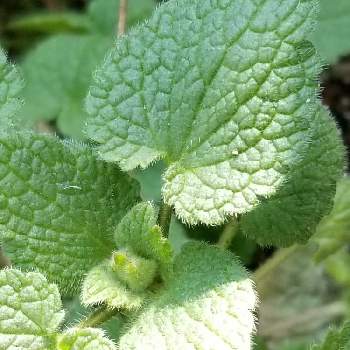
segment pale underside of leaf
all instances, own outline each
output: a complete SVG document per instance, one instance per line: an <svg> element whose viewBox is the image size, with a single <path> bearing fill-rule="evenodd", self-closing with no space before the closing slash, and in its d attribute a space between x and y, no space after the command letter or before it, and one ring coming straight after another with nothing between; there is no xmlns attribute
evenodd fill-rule
<svg viewBox="0 0 350 350"><path fill-rule="evenodd" d="M266 200L260 205L242 217L241 222L242 230L246 235L255 239L262 245L288 246L296 242L305 243L315 231L320 221L331 209L336 189L337 180L344 174L344 148L335 123L330 117L328 111L320 105L318 111L314 118L313 125L313 133L309 144L305 151L305 155L302 160L293 166L285 182L276 194Z"/></svg>
<svg viewBox="0 0 350 350"><path fill-rule="evenodd" d="M77 329L79 328L73 328L60 335L58 339L57 350L116 350L114 343L105 337L103 331L99 329L93 328Z"/></svg>
<svg viewBox="0 0 350 350"><path fill-rule="evenodd" d="M143 293L136 293L127 288L125 284L119 280L117 275L111 268L108 261L107 261L93 268L87 275L82 286L81 299L84 305L88 306L93 305L106 304L111 308L131 310L140 308L145 296Z"/></svg>
<svg viewBox="0 0 350 350"><path fill-rule="evenodd" d="M120 172L116 167L108 165L97 159L91 149L83 144L63 142L54 137L29 133L0 135L0 223L1 231L0 236L6 252L14 264L24 269L37 269L45 274L50 280L58 283L62 290L67 293L77 291L82 278L88 270L108 257L113 249L113 229L132 205L138 201L139 188L136 182Z"/></svg>
<svg viewBox="0 0 350 350"><path fill-rule="evenodd" d="M36 273L29 273L25 274L16 270L2 270L0 274L0 350L44 350L55 349L54 342L54 335L64 316L60 296L56 286L48 283L46 279L40 274Z"/></svg>
<svg viewBox="0 0 350 350"><path fill-rule="evenodd" d="M153 349L164 350L182 349L187 350L211 350L218 349L227 350L231 349L246 350L251 349L251 336L254 330L254 318L252 312L255 306L255 296L253 286L246 273L240 265L229 252L225 252L216 248L197 243L193 243L186 246L175 262L174 275L163 293L143 311L122 337L119 344L119 350L149 350Z"/></svg>
<svg viewBox="0 0 350 350"><path fill-rule="evenodd" d="M158 158L164 158L170 166L165 175L164 200L175 207L177 215L189 223L219 224L223 222L227 215L243 213L253 208L261 197L272 195L284 180L290 166L299 158L310 136L308 130L310 119L315 114L318 65L312 46L303 42L313 25L317 1L236 0L200 1L181 0L170 2L160 7L148 22L132 31L129 35L119 40L96 75L94 84L87 99L87 110L91 117L87 129L88 136L99 143L100 154L106 161L117 161L124 170L130 170L138 166L145 167Z"/></svg>

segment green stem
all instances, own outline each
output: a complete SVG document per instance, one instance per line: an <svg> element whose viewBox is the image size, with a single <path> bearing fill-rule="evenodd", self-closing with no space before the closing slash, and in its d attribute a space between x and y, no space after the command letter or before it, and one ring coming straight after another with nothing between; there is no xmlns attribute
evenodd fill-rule
<svg viewBox="0 0 350 350"><path fill-rule="evenodd" d="M279 267L281 263L288 259L300 246L296 244L288 248L279 249L273 256L269 259L254 272L253 278L256 284L258 292L262 295L264 290L265 284L268 277Z"/></svg>
<svg viewBox="0 0 350 350"><path fill-rule="evenodd" d="M84 319L80 321L76 327L81 328L96 327L104 323L111 318L119 313L119 310L115 309L111 309L106 307L102 307L93 312Z"/></svg>
<svg viewBox="0 0 350 350"><path fill-rule="evenodd" d="M164 237L168 237L172 214L172 208L166 204L164 203L162 203L159 210L158 219L158 223L162 230Z"/></svg>
<svg viewBox="0 0 350 350"><path fill-rule="evenodd" d="M239 225L239 221L236 219L232 218L226 225L216 245L224 249L228 249L230 246L234 238L238 232Z"/></svg>

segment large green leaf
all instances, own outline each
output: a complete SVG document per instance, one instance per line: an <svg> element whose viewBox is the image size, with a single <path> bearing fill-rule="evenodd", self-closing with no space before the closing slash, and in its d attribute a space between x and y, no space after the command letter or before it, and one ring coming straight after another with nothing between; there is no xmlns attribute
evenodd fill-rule
<svg viewBox="0 0 350 350"><path fill-rule="evenodd" d="M330 211L335 193L337 180L342 177L344 165L344 152L342 143L334 121L330 119L328 112L321 106L313 121L313 132L311 140L306 149L304 158L292 168L286 181L275 195L267 199L260 205L242 217L241 226L244 233L250 237L254 237L260 244L272 244L282 246L286 246L296 242L305 243L311 235L315 233L318 222Z"/></svg>
<svg viewBox="0 0 350 350"><path fill-rule="evenodd" d="M203 0L168 1L158 9L150 20L119 40L97 73L87 100L87 108L90 115L87 131L89 137L98 143L101 156L108 161L117 161L125 171L140 167L145 168L157 159L163 158L169 167L165 174L164 198L167 203L174 206L178 216L188 223L220 224L229 215L240 214L251 210L261 199L272 195L288 177L291 166L303 156L311 135L309 128L317 109L316 98L318 63L311 44L304 41L314 25L317 1L313 0L300 1L252 0L219 1Z"/></svg>
<svg viewBox="0 0 350 350"><path fill-rule="evenodd" d="M255 306L255 296L252 284L244 270L232 254L218 248L198 243L188 243L176 259L174 266L174 275L167 285L165 290L140 314L122 337L119 344L119 350L160 350L193 349L202 350L207 349L236 350L250 349L251 343L251 336L254 329L254 321L253 310Z"/></svg>
<svg viewBox="0 0 350 350"><path fill-rule="evenodd" d="M0 122L2 126L9 122L13 122L13 117L20 107L22 102L19 98L19 94L23 87L23 81L18 71L12 64L8 63L6 55L0 47Z"/></svg>
<svg viewBox="0 0 350 350"><path fill-rule="evenodd" d="M25 104L21 112L22 118L34 121L46 119L57 119L59 129L66 135L77 137L83 137L83 131L86 115L84 108L84 99L92 79L92 73L96 67L102 60L111 43L110 39L101 36L83 35L66 35L55 36L44 41L26 56L22 66L26 85L24 92Z"/></svg>
<svg viewBox="0 0 350 350"><path fill-rule="evenodd" d="M312 38L316 46L323 58L329 62L333 62L342 55L350 54L350 2L347 0L336 0L332 1L326 0L320 0L321 10L319 16L319 22L313 35Z"/></svg>
<svg viewBox="0 0 350 350"><path fill-rule="evenodd" d="M60 296L56 286L48 283L46 279L40 274L31 272L26 274L16 270L2 270L0 273L0 308L1 312L0 321L0 350L55 350L55 333L64 316Z"/></svg>
<svg viewBox="0 0 350 350"><path fill-rule="evenodd" d="M139 188L135 181L123 174L116 168L96 159L91 149L83 144L63 142L54 137L27 133L19 134L0 135L0 238L4 243L5 251L15 264L25 269L35 268L45 273L51 281L57 281L65 292L76 291L83 276L88 270L102 261L110 255L113 249L113 231L118 222L138 199Z"/></svg>

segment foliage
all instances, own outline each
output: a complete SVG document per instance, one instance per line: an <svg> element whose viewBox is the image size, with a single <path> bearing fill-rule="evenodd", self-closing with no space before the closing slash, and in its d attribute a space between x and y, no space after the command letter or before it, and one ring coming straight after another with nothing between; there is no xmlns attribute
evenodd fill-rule
<svg viewBox="0 0 350 350"><path fill-rule="evenodd" d="M321 336L326 322L344 314L342 301L330 302L343 296L323 273L330 265L315 265L311 258L317 241L317 259L338 255L348 241L348 204L349 179L344 177L344 151L336 125L318 97L321 61L314 47L319 34L311 35L318 16L318 0L169 0L154 10L155 2L130 0L127 21L129 27L143 19L151 17L114 41L120 3L116 0L91 0L85 13L44 14L21 18L11 24L14 30L54 33L26 55L22 63L25 86L19 73L0 50L0 240L4 253L15 267L0 270L0 350L51 350L230 349L248 350L252 348L256 325L257 290L262 298L259 329L262 348L277 346L297 349L312 341L309 336L296 339L284 329L313 332L313 338ZM242 265L237 255L250 267L258 245L284 247L252 275ZM43 120L54 120L60 134L86 141L64 140L54 135L38 133L24 125ZM320 349L347 348L348 326L341 331L332 331ZM317 326L312 328L309 318L316 318ZM311 241L304 249L294 245ZM61 295L67 312L65 323ZM111 326L100 329L109 318ZM301 313L305 320L293 321ZM322 309L315 317L314 308Z"/></svg>

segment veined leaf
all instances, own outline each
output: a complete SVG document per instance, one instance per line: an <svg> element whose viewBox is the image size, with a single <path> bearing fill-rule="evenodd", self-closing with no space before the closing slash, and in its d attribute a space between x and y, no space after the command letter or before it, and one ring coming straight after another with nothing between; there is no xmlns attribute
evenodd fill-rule
<svg viewBox="0 0 350 350"><path fill-rule="evenodd" d="M303 159L292 167L286 180L277 193L266 200L260 205L242 217L241 224L242 229L245 234L256 239L261 244L271 244L279 246L288 246L295 242L304 243L314 234L320 221L331 209L336 189L337 180L342 177L344 169L344 148L334 121L330 117L324 107L320 106L318 111L313 120L313 133Z"/></svg>
<svg viewBox="0 0 350 350"><path fill-rule="evenodd" d="M119 350L154 350L196 349L247 350L251 348L251 338L254 328L254 317L252 312L255 306L255 296L252 284L244 270L231 253L199 243L188 243L176 259L174 266L174 275L158 298L143 310L135 321L122 337L119 344Z"/></svg>
<svg viewBox="0 0 350 350"><path fill-rule="evenodd" d="M313 27L317 4L315 0L294 0L286 1L266 0L200 0L168 1L158 9L150 20L119 40L97 73L87 100L87 109L91 117L87 129L88 136L99 144L99 152L105 160L119 163L125 171L140 167L145 168L157 159L163 158L169 167L165 174L164 201L170 205L174 205L177 215L188 223L218 224L224 222L227 215L242 214L254 208L262 198L273 195L288 177L289 169L302 158L311 136L309 128L317 109L316 82L319 65L312 45L304 40Z"/></svg>
<svg viewBox="0 0 350 350"><path fill-rule="evenodd" d="M55 334L59 325L63 319L64 315L62 308L60 296L56 286L48 283L46 279L41 274L32 272L26 274L16 270L8 269L0 271L0 350L55 350Z"/></svg>
<svg viewBox="0 0 350 350"><path fill-rule="evenodd" d="M87 271L110 256L113 249L113 229L131 206L138 200L139 187L136 182L120 172L116 167L108 165L97 159L90 148L81 144L70 142L62 142L54 137L29 133L0 135L0 238L4 243L6 253L17 266L26 269L37 268L52 281L56 281L65 292L76 292L82 278Z"/></svg>
<svg viewBox="0 0 350 350"><path fill-rule="evenodd" d="M0 122L2 126L9 122L9 123L13 123L12 117L13 117L20 107L22 103L18 96L23 87L23 82L22 78L16 68L12 64L8 63L7 58L3 50L0 47Z"/></svg>
<svg viewBox="0 0 350 350"><path fill-rule="evenodd" d="M94 328L86 328L84 329L74 328L70 329L58 337L57 350L116 350L116 348L112 341L104 337L104 334L102 330Z"/></svg>

